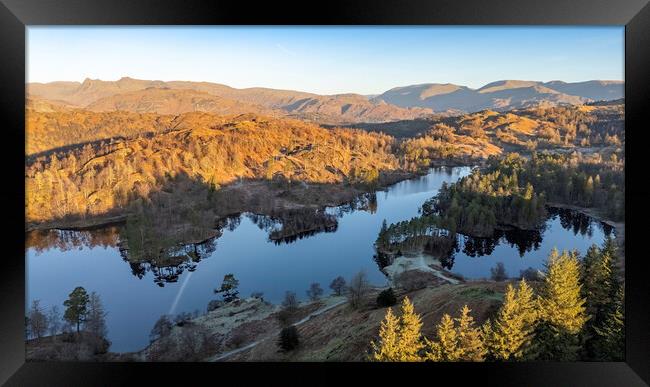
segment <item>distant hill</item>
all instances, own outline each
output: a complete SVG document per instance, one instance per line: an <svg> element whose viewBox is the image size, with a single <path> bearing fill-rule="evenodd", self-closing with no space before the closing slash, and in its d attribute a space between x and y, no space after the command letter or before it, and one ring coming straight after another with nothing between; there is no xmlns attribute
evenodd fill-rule
<svg viewBox="0 0 650 387"><path fill-rule="evenodd" d="M202 111L220 114L251 113L270 115L286 114L298 118L312 120L325 123L340 124L359 122L385 122L426 117L433 113L430 109L418 107L406 108L391 105L381 101L372 101L368 98L359 94L320 95L298 91L257 88L237 89L216 83L175 81L169 82L140 80L124 77L117 81L106 81L86 79L83 83L74 82L32 83L27 86L28 96L51 100L56 100L94 111L104 111L125 110L135 112L153 112L161 114L178 114L194 111Z"/></svg>
<svg viewBox="0 0 650 387"><path fill-rule="evenodd" d="M496 81L477 89L459 85L431 83L397 87L376 96L367 96L356 94L321 95L299 91L262 88L251 88L237 89L221 84L206 82L143 80L124 77L116 81L107 81L87 79L82 82L31 83L27 85L28 96L63 103L96 111L110 111L120 109L136 112L153 112L161 114L178 114L194 111L202 111L220 114L251 113L270 115L282 114L328 124L376 123L427 118L435 112L450 115L474 112L486 109L501 111L539 106L546 107L564 104L581 104L595 101L621 99L624 95L624 83L620 81L591 81L572 83L557 81L546 82L511 80Z"/></svg>
<svg viewBox="0 0 650 387"><path fill-rule="evenodd" d="M600 100L612 100L622 98L624 93L624 83L620 81L592 81L573 83L554 81L545 83L533 81L503 80L490 83L478 89L472 89L465 86L450 84L421 84L394 88L374 98L375 101L382 101L402 107L420 107L429 108L436 112L457 111L474 112L486 109L503 110L532 107L539 105L548 106L563 104L578 104Z"/></svg>

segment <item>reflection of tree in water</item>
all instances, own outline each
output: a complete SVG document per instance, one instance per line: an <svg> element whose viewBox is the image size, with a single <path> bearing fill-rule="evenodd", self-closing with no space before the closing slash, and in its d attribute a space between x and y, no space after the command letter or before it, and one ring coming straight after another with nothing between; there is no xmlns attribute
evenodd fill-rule
<svg viewBox="0 0 650 387"><path fill-rule="evenodd" d="M540 248L543 239L542 235L546 230L546 224L545 224L536 230L525 230L515 229L503 231L503 237L507 243L509 243L511 247L517 247L520 257L523 257L524 254Z"/></svg>
<svg viewBox="0 0 650 387"><path fill-rule="evenodd" d="M376 244L377 252L374 258L380 269L392 263L397 251L414 251L418 250L439 259L443 267L450 270L454 265L455 253L459 251L459 244L462 244L462 252L469 257L478 257L491 255L499 244L506 243L512 247L516 247L522 258L526 253L540 249L543 238L543 234L546 230L548 221L559 217L562 227L567 230L573 231L574 235L587 235L592 238L594 224L600 228L607 237L612 233L613 228L586 215L570 209L549 208L549 216L544 224L536 230L525 230L514 228L503 230L497 229L491 238L481 238L458 234L451 235L447 238L433 237L425 235L439 229L434 226L429 227L425 217L415 218L408 221L400 222L380 231Z"/></svg>
<svg viewBox="0 0 650 387"><path fill-rule="evenodd" d="M62 230L58 229L46 230L37 230L26 233L26 248L35 250L37 254L49 249L56 248L63 252L84 247L92 248L97 247L117 247L119 240L119 229L115 226L83 230Z"/></svg>
<svg viewBox="0 0 650 387"><path fill-rule="evenodd" d="M459 251L458 239L458 235L450 235L447 242L445 244L443 249L437 249L433 246L425 246L424 252L432 255L437 256L440 261L442 267L448 270L452 269L455 259L455 253Z"/></svg>
<svg viewBox="0 0 650 387"><path fill-rule="evenodd" d="M372 214L376 213L378 204L377 201L377 197L375 191L370 193L366 193L359 195L349 202L336 207L330 208L330 212L334 214L337 218L341 218L343 215L351 213L357 211L367 211Z"/></svg>
<svg viewBox="0 0 650 387"><path fill-rule="evenodd" d="M141 279L149 271L153 273L155 283L162 287L165 283L176 282L181 274L186 270L190 272L196 270L197 265L201 260L209 257L216 250L216 236L200 243L186 245L175 248L171 248L162 253L156 258L140 261L134 261L129 258L129 249L120 249L120 253L122 257L130 266L133 274Z"/></svg>
<svg viewBox="0 0 650 387"><path fill-rule="evenodd" d="M496 247L500 244L504 242L508 243L512 247L516 247L521 257L526 253L540 248L542 240L542 235L546 228L544 224L540 229L534 230L508 229L510 230L495 230L494 236L489 238L480 238L468 236L462 236L464 244L463 253L471 257L477 257L491 255Z"/></svg>
<svg viewBox="0 0 650 387"><path fill-rule="evenodd" d="M141 279L148 272L152 272L156 283L161 286L168 282L176 282L181 274L186 270L193 271L199 261L211 255L216 250L216 240L221 234L221 230L225 227L236 227L238 220L233 218L227 218L219 222L215 221L211 213L203 213L194 207L166 207L156 203L140 206L135 213L128 216L125 224L120 230L120 253L123 259L128 262L134 275Z"/></svg>
<svg viewBox="0 0 650 387"><path fill-rule="evenodd" d="M261 229L269 233L269 239L277 244L286 243L292 243L299 239L313 235L322 232L333 232L337 230L338 223L335 215L327 213L325 209L302 208L272 212L269 216L264 215L248 214L249 219Z"/></svg>
<svg viewBox="0 0 650 387"><path fill-rule="evenodd" d="M610 236L613 230L611 226L605 223L598 221L591 217L578 211L565 208L548 207L548 211L552 219L555 219L559 217L560 223L564 229L573 231L574 235L580 234L582 236L586 235L592 238L593 232L593 226L596 225L606 236Z"/></svg>

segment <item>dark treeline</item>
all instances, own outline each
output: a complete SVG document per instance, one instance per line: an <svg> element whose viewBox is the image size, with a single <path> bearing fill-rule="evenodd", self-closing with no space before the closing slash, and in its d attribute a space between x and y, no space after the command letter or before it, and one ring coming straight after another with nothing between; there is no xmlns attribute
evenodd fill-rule
<svg viewBox="0 0 650 387"><path fill-rule="evenodd" d="M624 220L624 204L625 192L624 153L611 153L609 157L603 157L599 152L588 156L575 152L568 155L563 155L543 153L539 154L534 153L529 161L523 162L519 175L520 181L530 183L534 186L537 191L544 193L549 201L585 207L592 207L601 211L607 216L615 220Z"/></svg>
<svg viewBox="0 0 650 387"><path fill-rule="evenodd" d="M452 231L482 237L492 236L498 226L514 226L520 229L537 229L547 214L545 207L547 201L598 209L607 216L617 220L624 219L624 161L613 152L607 161L598 153L586 156L576 152L566 155L544 153L538 154L534 152L529 160L513 152L502 158L490 158L487 167L482 170L476 170L470 175L451 185L443 184L438 195L425 202L422 209L425 216L436 215L440 218L440 225Z"/></svg>
<svg viewBox="0 0 650 387"><path fill-rule="evenodd" d="M545 196L536 192L532 184L522 181L518 178L524 159L516 154L510 154L502 159L491 159L491 166L483 171L476 169L470 175L461 179L456 183L448 185L444 183L437 195L423 204L422 211L425 216L435 214L441 218L441 225L453 233L458 232L479 237L491 237L498 226L512 226L522 229L537 229L546 215L545 206Z"/></svg>

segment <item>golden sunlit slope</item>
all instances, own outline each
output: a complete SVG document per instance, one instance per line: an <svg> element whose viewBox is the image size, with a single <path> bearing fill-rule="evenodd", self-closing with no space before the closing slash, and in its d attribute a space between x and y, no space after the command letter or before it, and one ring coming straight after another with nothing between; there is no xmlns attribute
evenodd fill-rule
<svg viewBox="0 0 650 387"><path fill-rule="evenodd" d="M26 112L26 154L30 155L62 147L118 137L129 137L145 133L152 133L181 128L187 128L186 124L204 126L226 118L211 115L207 122L203 113L194 113L181 116L146 113L142 114L124 111L112 112L92 112L81 109L62 108L51 104L44 105L38 101L36 108L29 102Z"/></svg>
<svg viewBox="0 0 650 387"><path fill-rule="evenodd" d="M280 112L261 106L212 95L205 92L181 89L157 88L151 88L114 95L100 99L88 105L86 109L99 112L108 111L127 111L141 113L178 114L197 111L218 114L238 114L251 113L269 115L280 115Z"/></svg>
<svg viewBox="0 0 650 387"><path fill-rule="evenodd" d="M217 116L198 116L199 120L214 118L207 126L205 121L194 124L190 115L181 115L181 119L187 129L169 131L111 143L107 142L77 147L51 155L31 159L26 166L27 201L27 221L42 221L72 216L90 216L114 212L118 213L133 200L146 197L160 189L175 175L185 175L199 183L217 187L244 178L270 180L280 178L316 183L338 183L355 180L372 172L398 169L398 160L392 153L393 137L349 129L327 129L297 120L277 119L247 115L226 122Z"/></svg>

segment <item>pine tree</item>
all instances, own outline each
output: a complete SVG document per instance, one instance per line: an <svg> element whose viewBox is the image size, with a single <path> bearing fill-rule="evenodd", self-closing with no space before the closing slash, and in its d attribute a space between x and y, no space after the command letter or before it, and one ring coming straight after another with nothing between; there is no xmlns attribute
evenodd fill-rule
<svg viewBox="0 0 650 387"><path fill-rule="evenodd" d="M222 283L220 289L214 289L214 293L223 293L223 298L226 303L231 302L239 298L238 296L239 292L237 289L240 282L234 277L233 273L225 275Z"/></svg>
<svg viewBox="0 0 650 387"><path fill-rule="evenodd" d="M422 361L420 353L423 348L422 338L420 332L422 324L420 316L415 313L413 305L407 297L404 297L400 308L401 312L399 326L400 324L400 331L399 344L401 356L404 361Z"/></svg>
<svg viewBox="0 0 650 387"><path fill-rule="evenodd" d="M615 297L612 301L610 311L602 322L594 326L595 340L594 339L595 356L596 360L615 361L623 361L625 357L625 340L624 317L624 295L622 286L620 286Z"/></svg>
<svg viewBox="0 0 650 387"><path fill-rule="evenodd" d="M76 325L77 334L79 332L81 323L85 321L87 313L87 306L89 301L89 297L86 291L83 287L77 287L69 294L69 298L63 303L66 308L64 315L64 319L71 323Z"/></svg>
<svg viewBox="0 0 650 387"><path fill-rule="evenodd" d="M483 361L487 352L483 340L480 329L475 327L473 318L469 315L471 310L465 304L461 311L461 316L457 319L458 325L457 331L458 335L458 342L461 352L462 350L461 360L466 361Z"/></svg>
<svg viewBox="0 0 650 387"><path fill-rule="evenodd" d="M440 322L437 326L437 339L431 350L432 354L431 359L437 359L437 361L457 361L461 358L462 352L458 345L458 336L455 328L453 319L448 314L444 314Z"/></svg>
<svg viewBox="0 0 650 387"><path fill-rule="evenodd" d="M537 303L532 290L523 279L516 290L509 283L504 296L504 301L493 324L484 327L484 334L486 338L487 346L491 357L497 360L520 360L525 356L533 336L537 317Z"/></svg>
<svg viewBox="0 0 650 387"><path fill-rule="evenodd" d="M555 248L549 256L546 266L545 280L540 299L541 319L535 334L535 357L539 360L550 360L569 361L576 360L580 342L579 334L588 318L585 309L585 301L582 295L580 280L580 269L577 254L564 251L560 256Z"/></svg>
<svg viewBox="0 0 650 387"><path fill-rule="evenodd" d="M577 334L582 328L587 319L584 305L586 300L581 296L580 267L577 254L564 251L560 256L555 248L549 256L546 266L546 273L544 285L542 290L541 305L543 319L572 334Z"/></svg>
<svg viewBox="0 0 650 387"><path fill-rule="evenodd" d="M623 312L622 305L623 293L618 266L616 246L612 239L608 237L600 251L593 245L584 261L583 277L585 282L585 294L587 310L592 317L587 323L585 329L587 337L585 344L584 357L589 360L598 360L603 361L617 359L621 359L623 351L616 345L623 345L623 340L616 344L616 338L623 334L622 325L620 331L617 324L622 324L623 318Z"/></svg>
<svg viewBox="0 0 650 387"><path fill-rule="evenodd" d="M422 323L419 316L415 313L413 305L407 297L405 297L400 307L400 316L396 317L392 312L392 308L388 308L385 318L380 327L380 338L379 343L371 343L374 352L370 357L371 360L380 361L420 361L424 360L421 355L424 345L420 331Z"/></svg>
<svg viewBox="0 0 650 387"><path fill-rule="evenodd" d="M378 361L400 361L398 339L399 319L392 313L392 308L388 308L385 317L380 326L379 339L379 343L372 342L371 344L374 351L370 358L371 360Z"/></svg>

